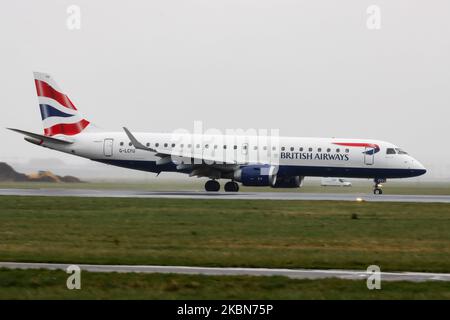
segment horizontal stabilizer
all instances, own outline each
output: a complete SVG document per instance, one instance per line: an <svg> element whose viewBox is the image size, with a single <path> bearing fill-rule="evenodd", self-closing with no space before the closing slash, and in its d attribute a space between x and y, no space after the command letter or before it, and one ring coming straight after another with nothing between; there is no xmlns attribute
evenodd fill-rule
<svg viewBox="0 0 450 320"><path fill-rule="evenodd" d="M24 135L35 139L40 140L43 142L53 143L58 144L71 144L74 142L59 139L47 136L34 133L25 131L23 130L11 128L6 128L13 131Z"/></svg>

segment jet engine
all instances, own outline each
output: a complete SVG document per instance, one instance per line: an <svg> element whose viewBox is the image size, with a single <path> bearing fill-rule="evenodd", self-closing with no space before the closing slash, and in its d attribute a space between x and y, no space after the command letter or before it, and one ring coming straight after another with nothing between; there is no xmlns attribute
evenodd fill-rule
<svg viewBox="0 0 450 320"><path fill-rule="evenodd" d="M275 166L263 165L249 165L239 169L234 172L234 180L240 182L245 186L270 186L275 183L276 178L276 174L277 168Z"/></svg>
<svg viewBox="0 0 450 320"><path fill-rule="evenodd" d="M300 188L303 184L304 177L302 176L277 176L275 181L270 186L273 188Z"/></svg>
<svg viewBox="0 0 450 320"><path fill-rule="evenodd" d="M291 176L277 175L278 167L274 166L266 165L249 165L241 168L235 171L233 176L235 181L241 182L245 186L269 186L273 188L297 188L301 187L303 183L304 177L300 176Z"/></svg>

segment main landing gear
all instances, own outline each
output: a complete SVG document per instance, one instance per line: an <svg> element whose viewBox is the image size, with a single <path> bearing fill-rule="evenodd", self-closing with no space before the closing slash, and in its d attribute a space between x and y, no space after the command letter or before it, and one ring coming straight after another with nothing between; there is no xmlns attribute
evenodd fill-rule
<svg viewBox="0 0 450 320"><path fill-rule="evenodd" d="M220 185L218 181L214 180L208 180L205 184L205 190L209 192L216 192L220 190ZM224 190L227 192L238 192L239 190L239 184L234 181L228 181L224 186Z"/></svg>
<svg viewBox="0 0 450 320"><path fill-rule="evenodd" d="M230 181L225 184L224 189L227 192L238 192L239 190L239 184L234 181Z"/></svg>
<svg viewBox="0 0 450 320"><path fill-rule="evenodd" d="M375 182L373 193L376 195L381 195L383 192L381 188L383 186L380 184L386 182L386 179L381 179L377 178L375 179L374 180L374 184Z"/></svg>
<svg viewBox="0 0 450 320"><path fill-rule="evenodd" d="M218 181L214 180L208 180L205 184L205 190L209 192L216 192L220 190L220 185Z"/></svg>

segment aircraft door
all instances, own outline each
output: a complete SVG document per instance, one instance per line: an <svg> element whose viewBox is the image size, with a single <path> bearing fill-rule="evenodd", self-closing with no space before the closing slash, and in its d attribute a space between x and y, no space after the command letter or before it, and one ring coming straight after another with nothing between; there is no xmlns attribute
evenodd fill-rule
<svg viewBox="0 0 450 320"><path fill-rule="evenodd" d="M247 154L248 156L248 149L249 145L246 141L246 143L242 144L242 150L241 148L242 155L246 156Z"/></svg>
<svg viewBox="0 0 450 320"><path fill-rule="evenodd" d="M111 157L113 154L113 142L114 140L110 138L106 139L104 139L104 143L103 148L104 156L109 157Z"/></svg>
<svg viewBox="0 0 450 320"><path fill-rule="evenodd" d="M239 140L238 145L238 149L241 149L239 155L239 150L237 150L236 156L236 160L240 163L244 163L244 164L249 162L249 145L248 140L246 137L244 141L242 144Z"/></svg>
<svg viewBox="0 0 450 320"><path fill-rule="evenodd" d="M364 157L364 163L367 165L373 165L374 163L374 158L375 152L374 148L368 147L365 148Z"/></svg>

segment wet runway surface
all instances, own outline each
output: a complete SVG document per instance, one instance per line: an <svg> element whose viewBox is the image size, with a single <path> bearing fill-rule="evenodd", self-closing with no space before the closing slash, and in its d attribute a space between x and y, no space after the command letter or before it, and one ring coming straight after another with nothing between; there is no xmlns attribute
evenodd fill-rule
<svg viewBox="0 0 450 320"><path fill-rule="evenodd" d="M231 199L254 200L312 200L345 201L360 201L383 202L409 202L430 203L434 202L445 203L450 203L450 196L440 195L395 195L385 194L381 195L350 193L315 193L289 192L239 192L235 193L227 192L184 191L153 191L131 190L112 190L90 189L0 189L0 195L37 196L59 196L82 197L106 197L129 198L151 198L196 199Z"/></svg>
<svg viewBox="0 0 450 320"><path fill-rule="evenodd" d="M349 270L325 270L303 269L278 269L256 268L224 268L202 267L174 266L138 266L116 265L95 265L79 264L81 271L96 272L142 273L165 273L188 274L215 275L227 275L270 276L284 276L297 279L315 279L334 278L358 280L366 279L373 274L365 271ZM391 272L380 272L381 281L410 281L414 282L429 281L450 281L450 274L440 273ZM35 269L58 270L66 270L69 264L44 263L28 263L0 262L0 268L17 269Z"/></svg>

